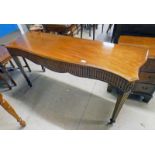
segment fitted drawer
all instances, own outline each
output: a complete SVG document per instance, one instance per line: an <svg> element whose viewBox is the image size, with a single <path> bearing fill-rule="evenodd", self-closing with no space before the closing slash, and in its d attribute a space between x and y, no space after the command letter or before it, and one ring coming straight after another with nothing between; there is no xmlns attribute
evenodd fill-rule
<svg viewBox="0 0 155 155"><path fill-rule="evenodd" d="M139 92L149 94L153 94L153 93L155 90L155 85L140 83L135 83L133 90L133 92Z"/></svg>
<svg viewBox="0 0 155 155"><path fill-rule="evenodd" d="M151 84L155 84L155 73L153 73L141 72L139 77L140 77L139 83L140 82L142 82Z"/></svg>
<svg viewBox="0 0 155 155"><path fill-rule="evenodd" d="M148 59L147 61L141 69L142 72L155 72L155 59Z"/></svg>

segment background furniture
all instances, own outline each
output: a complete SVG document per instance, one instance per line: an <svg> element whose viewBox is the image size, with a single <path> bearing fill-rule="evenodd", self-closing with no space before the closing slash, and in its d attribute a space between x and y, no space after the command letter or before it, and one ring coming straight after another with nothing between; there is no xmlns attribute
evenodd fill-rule
<svg viewBox="0 0 155 155"><path fill-rule="evenodd" d="M23 121L21 117L19 117L19 116L10 104L4 99L2 94L0 92L0 105L10 114L18 121L16 122L19 122L22 127L25 127L26 126L26 122L24 120Z"/></svg>
<svg viewBox="0 0 155 155"><path fill-rule="evenodd" d="M95 31L97 27L97 24L82 24L80 25L81 27L81 38L83 38L83 31L84 29L88 29L89 31L89 37L91 37L91 29L93 26L93 40L95 40Z"/></svg>
<svg viewBox="0 0 155 155"><path fill-rule="evenodd" d="M114 27L112 37L112 42L117 43L118 43L119 37L122 35L140 36L151 37L155 37L155 24L114 24Z"/></svg>
<svg viewBox="0 0 155 155"><path fill-rule="evenodd" d="M91 30L93 27L93 40L95 40L96 30L98 28L98 24L81 24L81 39L83 36L83 29L85 28L89 30L89 35L91 38ZM103 34L103 30L104 24L102 24L102 32Z"/></svg>
<svg viewBox="0 0 155 155"><path fill-rule="evenodd" d="M122 45L127 45L132 46L141 47L145 48L149 50L149 54L147 62L144 64L140 71L139 78L139 79L135 84L132 91L132 94L137 95L144 96L143 101L148 102L149 102L152 97L155 90L155 38L147 37L129 36L120 36L119 41L118 43ZM112 91L113 87L109 88L111 87L109 85L108 91Z"/></svg>
<svg viewBox="0 0 155 155"><path fill-rule="evenodd" d="M29 24L31 25L27 24L28 30L30 31L43 32L43 26L40 24Z"/></svg>
<svg viewBox="0 0 155 155"><path fill-rule="evenodd" d="M106 32L107 33L110 31L113 25L114 24L109 24L108 28Z"/></svg>
<svg viewBox="0 0 155 155"><path fill-rule="evenodd" d="M5 83L8 87L10 90L12 88L8 81L8 78L16 87L16 83L15 82L9 73L6 68L6 65L9 61L10 63L14 69L15 67L12 62L11 59L11 57L9 53L5 47L0 46L0 65L1 73L0 77ZM2 73L5 74L3 77Z"/></svg>
<svg viewBox="0 0 155 155"><path fill-rule="evenodd" d="M24 71L22 66L17 56L25 57L36 63L44 66L51 70L63 73L67 72L77 76L88 78L97 79L108 83L118 88L121 92L117 99L117 100L112 116L110 120L110 124L115 121L125 101L130 93L135 81L138 80L138 76L139 70L144 63L147 59L147 51L144 49L132 47L129 48L125 46L118 45L114 45L110 46L105 43L99 41L95 41L76 38L64 36L57 35L53 35L46 33L41 33L31 32L7 45L7 47L11 55L20 69L27 82L30 87L33 87L31 82ZM29 43L29 46L25 41L26 39ZM130 53L130 57L128 57L128 53Z"/></svg>
<svg viewBox="0 0 155 155"><path fill-rule="evenodd" d="M63 24L65 25L61 24L43 24L42 23L44 32L48 32L46 33L52 32L64 35L68 35L73 36L76 30L78 30L78 25L74 24L67 24L69 25L65 24L67 25Z"/></svg>

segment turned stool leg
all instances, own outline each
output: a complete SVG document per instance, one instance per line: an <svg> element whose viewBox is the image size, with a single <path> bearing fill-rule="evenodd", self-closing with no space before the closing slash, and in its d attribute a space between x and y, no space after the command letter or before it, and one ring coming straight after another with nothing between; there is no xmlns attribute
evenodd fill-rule
<svg viewBox="0 0 155 155"><path fill-rule="evenodd" d="M2 94L0 94L0 105L10 114L19 122L22 127L25 127L26 126L26 122L22 120L22 118L18 116L18 115L11 105L4 99L3 98Z"/></svg>

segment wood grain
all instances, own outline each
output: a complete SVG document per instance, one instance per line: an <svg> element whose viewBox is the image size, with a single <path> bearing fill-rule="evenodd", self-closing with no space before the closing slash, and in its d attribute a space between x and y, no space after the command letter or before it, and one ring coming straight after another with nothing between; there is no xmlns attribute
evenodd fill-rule
<svg viewBox="0 0 155 155"><path fill-rule="evenodd" d="M89 66L104 70L115 74L131 82L139 79L138 75L140 67L146 62L148 54L147 50L140 48L128 46L115 45L110 43L104 43L99 41L95 41L83 39L75 38L64 36L54 35L45 33L37 32L30 32L20 37L14 41L7 45L7 48L19 49L35 55L39 56L53 60L75 64L86 66Z"/></svg>

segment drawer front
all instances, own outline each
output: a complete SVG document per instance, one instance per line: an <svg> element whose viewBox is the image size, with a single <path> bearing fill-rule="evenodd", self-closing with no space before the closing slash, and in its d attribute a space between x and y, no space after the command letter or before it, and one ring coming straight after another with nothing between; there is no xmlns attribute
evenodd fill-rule
<svg viewBox="0 0 155 155"><path fill-rule="evenodd" d="M151 84L155 84L155 73L153 73L141 72L140 74L140 78L139 82L143 82L146 83L144 82Z"/></svg>
<svg viewBox="0 0 155 155"><path fill-rule="evenodd" d="M148 59L148 60L141 69L142 72L155 72L155 59Z"/></svg>
<svg viewBox="0 0 155 155"><path fill-rule="evenodd" d="M140 83L135 83L133 90L133 92L140 92L149 94L153 94L153 93L155 90L155 85L148 84Z"/></svg>

